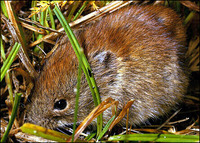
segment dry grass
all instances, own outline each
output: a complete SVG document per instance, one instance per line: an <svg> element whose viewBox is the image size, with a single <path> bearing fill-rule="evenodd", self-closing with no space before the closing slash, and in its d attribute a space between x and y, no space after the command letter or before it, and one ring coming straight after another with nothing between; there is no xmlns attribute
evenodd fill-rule
<svg viewBox="0 0 200 143"><path fill-rule="evenodd" d="M30 7L31 9L31 2L20 2L14 1L11 3L7 1L5 2L9 18L7 18L5 14L1 13L1 33L6 57L8 56L14 43L18 42L22 43L22 47L10 68L5 78L1 83L1 139L6 129L8 122L8 120L11 114L13 101L10 99L9 94L14 93L23 93L21 105L12 129L11 129L8 140L9 142L22 141L47 141L40 138L36 138L30 135L22 133L19 128L23 122L23 109L28 97L30 94L33 87L33 78L38 75L38 71L45 59L50 56L57 47L57 38L63 34L64 30L59 24L58 20L55 20L56 29L53 29L50 22L44 26L40 23L32 20L27 17L31 15ZM189 62L189 67L191 71L190 86L188 89L188 93L185 98L181 109L171 115L168 119L163 118L154 122L155 124L147 126L129 127L125 128L121 127L115 128L110 132L104 135L104 140L106 140L109 136L113 134L140 133L172 133L176 134L199 135L199 97L200 93L199 84L199 50L200 45L199 40L199 31L200 27L199 20L199 8L195 2L187 1L181 1L181 3L171 2L168 6L178 11L178 12L185 20L188 36L187 41L188 45L188 49L186 56ZM76 21L71 21L76 13L72 14L70 25L72 28L76 28L83 24L90 22L98 18L107 13L129 4L129 2L119 2L121 1L112 2L108 5L102 2L93 2L91 1ZM69 16L70 10L74 7L75 3L67 2L60 2L61 9L65 16ZM136 2L136 3L147 4L167 4L167 1L154 1L150 3L147 1ZM76 12L80 8L83 2L79 2ZM41 17L41 12L36 11L35 14ZM36 40L36 37L41 33L41 38ZM44 4L41 10L47 9ZM13 15L13 11L17 14L18 18ZM20 19L21 27L19 27L18 19ZM3 60L1 54L1 65L3 65ZM38 45L43 49L37 49ZM32 35L34 32L34 40ZM37 26L32 26L33 23Z"/></svg>

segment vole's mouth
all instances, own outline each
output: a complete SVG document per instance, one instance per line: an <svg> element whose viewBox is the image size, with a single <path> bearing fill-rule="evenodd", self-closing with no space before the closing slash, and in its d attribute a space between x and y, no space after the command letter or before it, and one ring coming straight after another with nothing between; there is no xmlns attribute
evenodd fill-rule
<svg viewBox="0 0 200 143"><path fill-rule="evenodd" d="M72 135L73 131L73 124L65 124L64 126L60 126L55 128L54 130L55 130L68 135ZM77 123L76 125L76 129L78 127L79 123Z"/></svg>
<svg viewBox="0 0 200 143"><path fill-rule="evenodd" d="M72 135L73 131L73 124L65 124L65 125L61 127L61 126L54 129L55 130L68 135ZM96 129L96 124L93 124L93 123L89 125L84 131L84 133L89 134L95 131ZM77 123L76 126L76 128L81 124L79 123Z"/></svg>

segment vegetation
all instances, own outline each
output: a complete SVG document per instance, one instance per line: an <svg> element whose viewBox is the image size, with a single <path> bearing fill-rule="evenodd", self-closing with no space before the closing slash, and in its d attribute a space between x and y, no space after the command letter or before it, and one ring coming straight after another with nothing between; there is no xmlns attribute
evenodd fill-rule
<svg viewBox="0 0 200 143"><path fill-rule="evenodd" d="M200 90L198 89L199 85L197 77L199 76L199 33L200 29L199 18L199 1L183 1L163 0L143 1L143 0L131 2L127 1L47 1L32 0L34 1L1 1L1 81L1 141L4 142L6 141L13 142L17 141L22 142L28 141L32 142L53 140L58 141L96 141L100 140L105 141L144 141L167 142L199 142L199 98ZM188 36L187 40L188 48L186 55L189 65L191 72L192 70L190 87L187 95L184 100L184 104L182 108L173 114L167 119L158 120L154 125L135 127L128 127L130 126L115 128L114 126L127 114L130 107L135 101L129 101L118 116L114 115L108 122L106 126L102 127L102 118L101 113L111 106L116 108L117 104L115 100L110 98L102 102L100 100L99 94L97 90L95 81L93 75L88 71L91 71L89 64L76 39L73 35L73 27L82 25L96 19L100 16L120 7L131 3L136 4L158 4L167 6L175 10L183 17ZM81 72L81 68L86 76L96 107L80 125L76 129L74 125L72 136L68 136L62 133L50 130L30 124L23 124L24 114L24 106L26 103L33 87L33 78L38 75L38 70L43 64L45 59L49 57L53 52L57 45L56 41L65 31L68 36L77 56L79 60L79 73L77 89L78 89L76 103L77 108L78 102ZM83 133L84 129L97 117L97 132L88 135ZM75 116L75 124L78 112L76 107ZM43 138L36 138L35 135ZM84 137L79 139L80 135Z"/></svg>

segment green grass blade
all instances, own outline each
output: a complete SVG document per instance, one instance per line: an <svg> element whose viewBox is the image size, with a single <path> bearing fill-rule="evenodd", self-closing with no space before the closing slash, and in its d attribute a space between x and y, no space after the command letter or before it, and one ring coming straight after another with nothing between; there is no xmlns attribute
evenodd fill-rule
<svg viewBox="0 0 200 143"><path fill-rule="evenodd" d="M70 22L73 15L78 6L79 6L80 2L78 1L74 1L73 7L72 8L68 16L67 22Z"/></svg>
<svg viewBox="0 0 200 143"><path fill-rule="evenodd" d="M13 54L16 49L18 43L16 42L13 47L10 53L9 54L8 58L7 59L4 63L2 67L1 68L1 74L2 72L3 71L10 60L11 59L11 55L13 55ZM3 49L2 48L2 50L3 50Z"/></svg>
<svg viewBox="0 0 200 143"><path fill-rule="evenodd" d="M12 83L10 79L9 71L8 69L5 75L5 80L8 87L8 89L10 100L13 108L14 103L13 100L13 94ZM1 37L0 35L1 41L1 55L4 63L6 60L6 56L5 55L3 41Z"/></svg>
<svg viewBox="0 0 200 143"><path fill-rule="evenodd" d="M76 126L77 119L78 107L80 92L80 88L81 80L82 66L80 61L79 63L78 74L77 85L77 89L76 98L75 107L74 118L73 129L72 140L73 143L74 139L74 138Z"/></svg>
<svg viewBox="0 0 200 143"><path fill-rule="evenodd" d="M126 135L118 135L109 137L108 141L146 141L163 142L183 142L181 143L186 142L199 142L199 136L193 135L182 135L166 134L130 134Z"/></svg>
<svg viewBox="0 0 200 143"><path fill-rule="evenodd" d="M37 0L33 0L35 1L32 1L31 6L33 8L37 6ZM34 14L31 18L32 21L37 21L37 14ZM38 37L38 33L36 32L34 32L32 36L33 37L33 41L35 41L35 37ZM37 26L33 24L36 28Z"/></svg>
<svg viewBox="0 0 200 143"><path fill-rule="evenodd" d="M88 83L92 94L95 106L97 106L101 102L98 90L93 74L92 74L90 66L77 40L70 27L65 18L62 14L58 7L55 4L54 12L58 18L60 22L65 30L66 34L67 34L71 44L79 61L82 62L82 68L86 77ZM97 116L97 133L100 133L102 129L102 116L101 114L98 118ZM89 73L90 71L90 75Z"/></svg>
<svg viewBox="0 0 200 143"><path fill-rule="evenodd" d="M90 141L94 136L95 138L96 133L92 133L88 135L85 139L85 140Z"/></svg>
<svg viewBox="0 0 200 143"><path fill-rule="evenodd" d="M187 17L185 19L183 24L185 25L189 23L193 18L194 17L196 12L195 11L191 11Z"/></svg>
<svg viewBox="0 0 200 143"><path fill-rule="evenodd" d="M5 2L2 0L1 3L1 9L4 15L8 18L7 8L6 10Z"/></svg>
<svg viewBox="0 0 200 143"><path fill-rule="evenodd" d="M1 40L0 38L1 46L1 55L3 60L4 60L5 62L6 58L4 50L4 47L3 42L1 34L0 36Z"/></svg>
<svg viewBox="0 0 200 143"><path fill-rule="evenodd" d="M70 136L64 134L53 130L47 129L43 127L28 123L24 123L26 124L22 124L24 125L20 127L22 131L22 132L37 136L47 139L60 142L66 142L66 141Z"/></svg>
<svg viewBox="0 0 200 143"><path fill-rule="evenodd" d="M51 9L49 5L48 10L49 16L51 23L51 28L54 29L55 29L55 22L53 16L52 10Z"/></svg>
<svg viewBox="0 0 200 143"><path fill-rule="evenodd" d="M181 10L181 3L179 1L175 1L176 6L176 10L179 14Z"/></svg>
<svg viewBox="0 0 200 143"><path fill-rule="evenodd" d="M111 124L114 120L116 116L114 115L107 123L103 130L102 129L102 133L101 131L98 137L97 140L98 142L108 130Z"/></svg>
<svg viewBox="0 0 200 143"><path fill-rule="evenodd" d="M11 51L8 57L5 62L4 62L2 67L1 68L1 81L2 81L7 71L10 67L13 61L16 56L18 51L19 51L19 49L21 46L22 45L16 42Z"/></svg>
<svg viewBox="0 0 200 143"><path fill-rule="evenodd" d="M41 19L40 24L44 26L45 26L46 16L46 10L45 10L43 12L42 10L40 17L41 15L40 21ZM34 52L38 53L42 51L37 47L35 47ZM44 49L44 42L41 42L39 45L41 49ZM40 39L44 36L41 34L39 34L37 38L38 41Z"/></svg>
<svg viewBox="0 0 200 143"><path fill-rule="evenodd" d="M85 1L82 6L76 14L74 18L73 17L73 21L77 19L82 13L86 7L89 2L90 1Z"/></svg>
<svg viewBox="0 0 200 143"><path fill-rule="evenodd" d="M1 142L6 142L6 140L10 131L11 128L13 124L15 118L18 110L17 110L20 103L21 96L22 94L21 93L17 93L15 97L14 104L11 115L7 128L1 140Z"/></svg>

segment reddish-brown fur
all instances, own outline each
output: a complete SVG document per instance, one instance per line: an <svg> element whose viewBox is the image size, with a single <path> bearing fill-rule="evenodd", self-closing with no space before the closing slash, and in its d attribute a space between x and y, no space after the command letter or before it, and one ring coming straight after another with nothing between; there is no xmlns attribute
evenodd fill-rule
<svg viewBox="0 0 200 143"><path fill-rule="evenodd" d="M129 99L136 99L130 111L130 115L129 123L139 124L146 121L150 118L155 118L169 112L175 105L181 101L183 95L185 94L188 83L187 73L184 68L185 32L181 21L173 10L160 6L129 6L106 16L98 21L85 26L82 30L75 31L75 34L88 59L95 77L100 93L102 101L109 97L119 101L118 112ZM50 128L54 128L65 125L71 125L73 122L73 118L75 102L75 91L77 80L77 73L78 61L66 35L61 41L58 48L45 63L43 68L39 76L36 80L31 102L27 106L26 121ZM81 122L90 112L94 107L93 99L86 81L84 75L81 84L81 92L78 116L78 122ZM58 110L54 109L54 103L61 99L67 100L67 107L62 110ZM107 109L104 113L104 121L106 122L111 116L111 111ZM125 124L125 119L120 122Z"/></svg>

